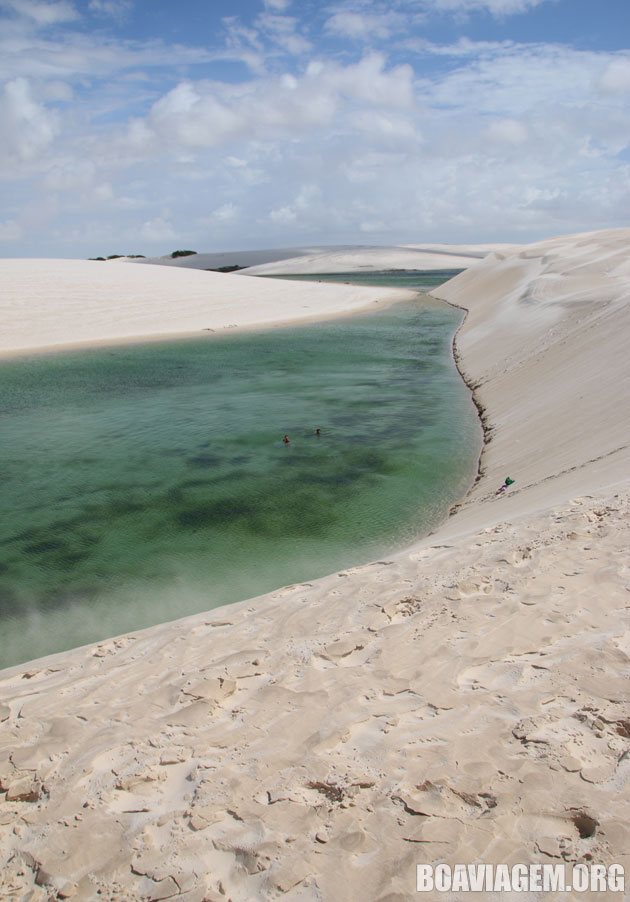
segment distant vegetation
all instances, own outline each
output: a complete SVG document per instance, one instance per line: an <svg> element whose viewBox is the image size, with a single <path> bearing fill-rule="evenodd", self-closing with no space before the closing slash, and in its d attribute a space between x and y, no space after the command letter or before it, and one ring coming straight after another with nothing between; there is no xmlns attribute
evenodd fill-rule
<svg viewBox="0 0 630 902"><path fill-rule="evenodd" d="M145 258L145 255L139 254L130 254L124 255L114 254L107 257L101 257L87 258L92 261L103 261L115 259L119 259L123 257L132 258L132 259Z"/></svg>
<svg viewBox="0 0 630 902"><path fill-rule="evenodd" d="M188 250L184 249L185 250L178 250L174 251L170 254L171 258L175 258L193 255L197 254L197 252L192 250Z"/></svg>

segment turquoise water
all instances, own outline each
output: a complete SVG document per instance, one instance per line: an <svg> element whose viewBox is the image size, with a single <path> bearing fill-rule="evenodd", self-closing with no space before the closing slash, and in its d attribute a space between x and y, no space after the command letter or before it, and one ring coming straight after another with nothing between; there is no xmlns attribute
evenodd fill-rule
<svg viewBox="0 0 630 902"><path fill-rule="evenodd" d="M437 524L473 480L481 433L474 409L451 360L450 345L461 313L429 299L334 321L258 333L30 357L0 364L2 469L0 473L0 667L231 602L367 560L404 545Z"/></svg>

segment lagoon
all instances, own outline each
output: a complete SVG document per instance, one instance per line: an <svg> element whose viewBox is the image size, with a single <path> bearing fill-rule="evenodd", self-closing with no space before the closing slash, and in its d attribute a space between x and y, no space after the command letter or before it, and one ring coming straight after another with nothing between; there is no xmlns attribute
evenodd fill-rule
<svg viewBox="0 0 630 902"><path fill-rule="evenodd" d="M0 507L0 668L253 596L293 582L310 579L399 550L436 526L473 481L481 442L480 426L468 392L454 366L450 346L462 312L418 294L418 300L331 321L258 332L20 358L0 364L2 407ZM387 279L373 284L430 286L427 275L391 274L328 277L333 280Z"/></svg>

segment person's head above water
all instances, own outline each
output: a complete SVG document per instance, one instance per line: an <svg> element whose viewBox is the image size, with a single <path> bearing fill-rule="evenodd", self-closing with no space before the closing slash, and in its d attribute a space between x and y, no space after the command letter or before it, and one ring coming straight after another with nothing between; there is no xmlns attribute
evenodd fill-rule
<svg viewBox="0 0 630 902"><path fill-rule="evenodd" d="M283 440L283 441L285 444L289 444L290 442L289 436L285 434Z"/></svg>
<svg viewBox="0 0 630 902"><path fill-rule="evenodd" d="M315 433L317 436L321 435L321 431L319 427L317 429L316 427Z"/></svg>

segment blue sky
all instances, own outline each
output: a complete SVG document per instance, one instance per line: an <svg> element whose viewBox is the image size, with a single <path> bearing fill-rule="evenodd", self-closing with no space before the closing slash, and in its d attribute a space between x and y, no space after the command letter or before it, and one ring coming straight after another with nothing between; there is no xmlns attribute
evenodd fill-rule
<svg viewBox="0 0 630 902"><path fill-rule="evenodd" d="M161 254L178 247L217 251L315 244L528 241L562 233L628 225L630 205L630 3L626 0L391 0L179 0L0 0L0 255L82 257L114 253Z"/></svg>

